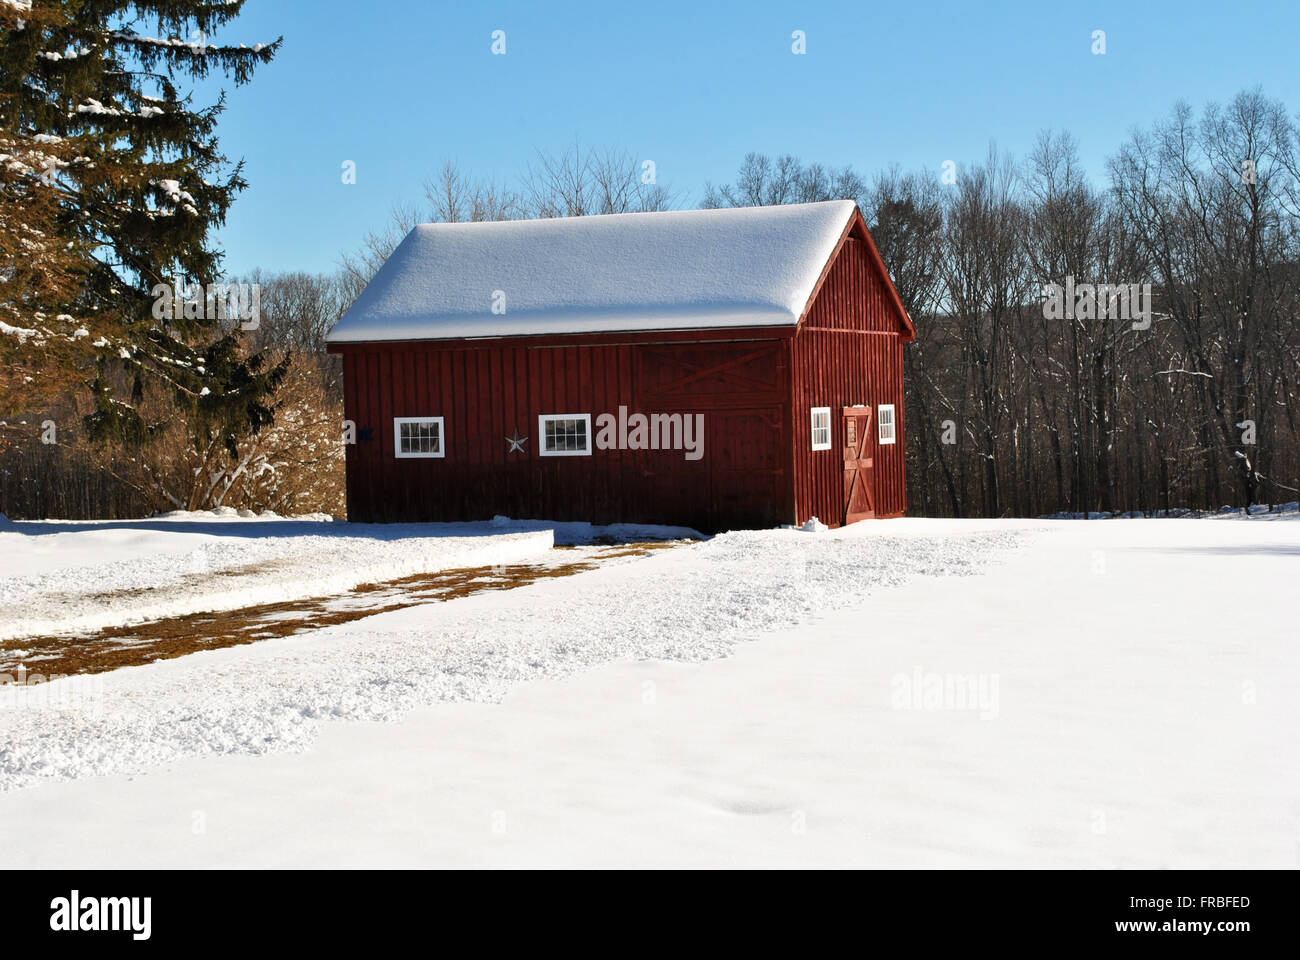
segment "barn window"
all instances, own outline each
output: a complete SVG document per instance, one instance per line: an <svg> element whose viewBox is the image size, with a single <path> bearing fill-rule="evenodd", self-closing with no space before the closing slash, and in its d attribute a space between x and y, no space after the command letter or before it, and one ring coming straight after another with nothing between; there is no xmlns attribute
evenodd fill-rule
<svg viewBox="0 0 1300 960"><path fill-rule="evenodd" d="M405 417L394 419L394 450L396 458L441 458L445 457L444 438L444 417Z"/></svg>
<svg viewBox="0 0 1300 960"><path fill-rule="evenodd" d="M811 408L811 450L826 450L832 448L831 429L831 413L829 407Z"/></svg>
<svg viewBox="0 0 1300 960"><path fill-rule="evenodd" d="M879 405L877 418L878 426L878 440L881 445L895 443L895 422L894 418L895 406L891 405Z"/></svg>
<svg viewBox="0 0 1300 960"><path fill-rule="evenodd" d="M539 448L540 456L584 456L592 454L590 414L540 415L538 431L542 441Z"/></svg>

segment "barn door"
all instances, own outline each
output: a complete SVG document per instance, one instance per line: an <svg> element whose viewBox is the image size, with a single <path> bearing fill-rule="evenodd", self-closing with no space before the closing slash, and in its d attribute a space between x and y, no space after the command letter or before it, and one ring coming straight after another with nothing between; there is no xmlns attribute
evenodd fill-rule
<svg viewBox="0 0 1300 960"><path fill-rule="evenodd" d="M874 516L874 476L871 437L872 410L868 406L843 407L845 445L844 450L844 524Z"/></svg>
<svg viewBox="0 0 1300 960"><path fill-rule="evenodd" d="M739 411L715 411L706 415L712 445L705 448L710 477L709 529L719 531L777 525L782 520L777 508L785 477L781 461L782 413L780 407Z"/></svg>

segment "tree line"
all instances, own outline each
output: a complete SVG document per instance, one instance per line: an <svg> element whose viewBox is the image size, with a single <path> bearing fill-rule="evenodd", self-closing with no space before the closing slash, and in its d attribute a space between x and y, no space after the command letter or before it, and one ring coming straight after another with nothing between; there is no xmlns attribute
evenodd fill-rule
<svg viewBox="0 0 1300 960"><path fill-rule="evenodd" d="M1300 481L1297 381L1300 367L1300 130L1282 105L1255 90L1195 114L1186 106L1133 137L1110 159L1104 187L1087 180L1069 135L1044 133L1019 165L991 151L984 163L955 170L950 183L922 174L885 173L861 200L886 263L918 330L917 342L905 351L910 501L917 513L975 516L1211 509L1295 501ZM1113 300L1115 288L1140 294L1126 302Z"/></svg>

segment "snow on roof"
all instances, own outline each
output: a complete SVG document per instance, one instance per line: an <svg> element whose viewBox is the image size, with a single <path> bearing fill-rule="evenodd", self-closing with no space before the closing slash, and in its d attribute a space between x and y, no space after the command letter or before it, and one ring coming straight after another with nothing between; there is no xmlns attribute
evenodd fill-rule
<svg viewBox="0 0 1300 960"><path fill-rule="evenodd" d="M851 200L750 208L639 213L520 221L418 225L406 237L326 338L332 343L786 325L796 325L856 206Z"/></svg>

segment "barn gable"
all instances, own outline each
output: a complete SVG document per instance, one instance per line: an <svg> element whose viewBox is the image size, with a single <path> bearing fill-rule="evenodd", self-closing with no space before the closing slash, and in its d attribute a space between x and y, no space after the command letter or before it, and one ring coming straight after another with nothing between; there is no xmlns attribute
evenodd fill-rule
<svg viewBox="0 0 1300 960"><path fill-rule="evenodd" d="M858 319L858 329L900 332L904 343L915 340L915 329L890 278L882 258L859 211L855 208L833 253L828 259L808 301L807 308L800 319L800 324L825 325L824 317L834 314L839 318L835 322L843 322L842 311L860 305L864 310L855 314ZM823 299L820 295L833 275L837 282L831 285L832 289L840 288L843 292L837 295L830 293ZM855 297L868 299L859 302Z"/></svg>
<svg viewBox="0 0 1300 960"><path fill-rule="evenodd" d="M801 521L813 516L835 526L859 515L882 517L902 515L906 506L904 447L898 440L903 434L902 344L914 340L914 330L861 216L855 213L832 259L828 263L792 342L793 397L792 416L796 515ZM833 442L823 449L814 442L810 411L822 410ZM852 458L843 452L850 443L857 446ZM890 421L882 429L881 420L886 414Z"/></svg>

